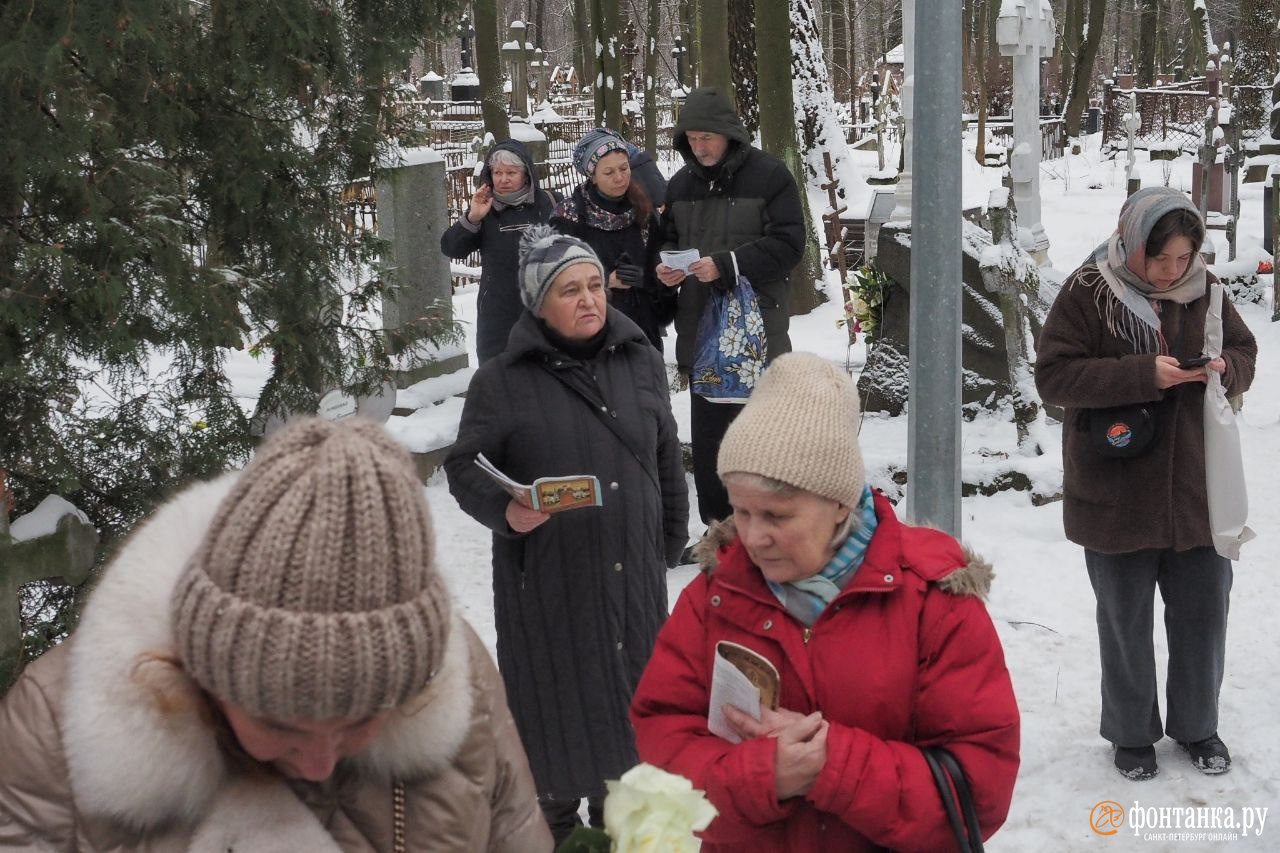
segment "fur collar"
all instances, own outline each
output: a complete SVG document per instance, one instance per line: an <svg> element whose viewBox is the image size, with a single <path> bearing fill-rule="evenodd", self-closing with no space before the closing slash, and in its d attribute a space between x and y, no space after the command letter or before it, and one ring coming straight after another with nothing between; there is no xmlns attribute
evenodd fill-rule
<svg viewBox="0 0 1280 853"><path fill-rule="evenodd" d="M965 544L960 543L965 560L964 564L942 575L937 582L939 587L949 593L957 595L971 595L986 599L994 579L993 567L988 561ZM693 548L692 555L703 572L712 573L719 562L720 551L735 542L737 535L733 517L713 522L702 538Z"/></svg>
<svg viewBox="0 0 1280 853"><path fill-rule="evenodd" d="M69 649L69 668L63 727L69 774L78 807L86 813L110 817L141 831L172 824L193 825L220 810L263 798L242 796L243 780L234 778L212 731L195 710L202 699L198 686L178 670L146 661L175 657L168 598L186 562L195 551L218 506L239 475L234 473L190 488L158 510L132 534L107 569L91 597ZM469 643L466 628L455 614L441 672L411 706L422 710L392 717L373 743L351 763L363 775L403 781L430 775L453 760L468 733L472 704Z"/></svg>

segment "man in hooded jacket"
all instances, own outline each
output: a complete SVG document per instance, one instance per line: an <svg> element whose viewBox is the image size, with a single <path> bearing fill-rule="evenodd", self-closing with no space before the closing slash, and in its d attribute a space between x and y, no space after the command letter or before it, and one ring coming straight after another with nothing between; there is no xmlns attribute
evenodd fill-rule
<svg viewBox="0 0 1280 853"><path fill-rule="evenodd" d="M729 288L739 275L746 277L757 294L766 333L766 362L791 350L788 329L789 275L803 255L804 223L800 192L784 162L752 146L751 138L726 95L714 86L694 89L686 98L673 133L674 145L687 163L673 176L667 188L667 213L663 218L663 249L697 249L702 257L691 266L688 274L659 263L657 277L667 286L680 288L675 326L677 364L687 376L692 370L699 320L714 287ZM722 437L740 409L738 404L711 402L691 391L691 434L693 465L701 518L707 523L727 517L731 511L725 490L716 473L716 459Z"/></svg>

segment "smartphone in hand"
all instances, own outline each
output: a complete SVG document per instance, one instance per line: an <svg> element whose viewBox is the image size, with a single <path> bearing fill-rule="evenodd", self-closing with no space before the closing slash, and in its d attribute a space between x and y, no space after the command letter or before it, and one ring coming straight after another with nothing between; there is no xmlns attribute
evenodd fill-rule
<svg viewBox="0 0 1280 853"><path fill-rule="evenodd" d="M1192 370L1206 365L1211 359L1209 356L1201 356L1185 359L1179 362L1178 368L1184 370Z"/></svg>

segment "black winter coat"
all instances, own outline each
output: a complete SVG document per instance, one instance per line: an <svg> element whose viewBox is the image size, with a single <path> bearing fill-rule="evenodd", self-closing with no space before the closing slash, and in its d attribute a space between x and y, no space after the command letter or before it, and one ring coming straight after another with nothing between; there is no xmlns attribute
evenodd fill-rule
<svg viewBox="0 0 1280 853"><path fill-rule="evenodd" d="M519 242L524 230L534 224L548 221L558 198L553 192L538 189L538 180L532 159L524 145L517 140L508 140L495 145L493 151L501 149L512 151L524 161L533 193L529 203L499 210L495 207L475 226L465 216L441 234L441 251L448 257L461 260L478 250L481 254L482 270L477 301L476 347L479 361L484 363L500 354L506 348L509 332L524 311L518 289ZM492 186L491 170L486 162L481 174L481 181Z"/></svg>
<svg viewBox="0 0 1280 853"><path fill-rule="evenodd" d="M445 463L450 490L464 510L493 531L493 580L498 663L540 796L562 799L604 795L603 780L616 777L638 762L627 707L667 614L666 568L676 564L687 538L688 496L663 360L633 323L611 307L608 311L605 344L594 358L582 363L554 349L534 316L526 312L514 328L507 352L480 367L469 386L457 440ZM509 496L473 463L478 451L518 482L530 483L539 476L593 474L601 481L604 506L562 512L525 535L513 532L504 519ZM606 423L628 437L625 446Z"/></svg>
<svg viewBox="0 0 1280 853"><path fill-rule="evenodd" d="M667 211L663 218L663 249L693 248L714 259L720 272L719 285L728 287L734 280L734 255L738 272L749 280L759 299L767 340L767 361L790 351L788 303L789 297L788 276L802 258L805 234L801 196L794 179L782 161L751 146L749 136L727 103L712 89L695 89L687 98L673 135L674 147L682 153L686 163L667 184ZM698 322L711 290L691 276L681 285L675 326L677 334L676 358L680 368L692 370ZM686 138L689 131L709 131L727 135L730 145L721 163L709 168L697 163Z"/></svg>
<svg viewBox="0 0 1280 853"><path fill-rule="evenodd" d="M616 201L603 198L588 181L577 187L570 197L559 202L550 223L563 233L578 237L591 247L602 263L606 281L620 263L637 264L645 270L643 285L626 289L608 288L609 303L635 322L654 346L661 352L663 330L675 316L677 294L674 289L665 287L656 277L660 239L658 218L652 213L646 222L636 221L630 201L625 198Z"/></svg>

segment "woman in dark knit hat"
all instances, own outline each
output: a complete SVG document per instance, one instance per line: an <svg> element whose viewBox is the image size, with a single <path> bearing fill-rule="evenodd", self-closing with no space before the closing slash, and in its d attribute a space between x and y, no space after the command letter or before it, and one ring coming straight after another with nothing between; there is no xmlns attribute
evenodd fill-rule
<svg viewBox="0 0 1280 853"><path fill-rule="evenodd" d="M0 848L94 851L102 850L276 851L551 850L551 842L493 662L471 629L454 613L435 566L434 534L423 490L408 454L378 426L367 422L333 423L311 419L285 428L267 439L245 471L192 487L140 525L107 568L72 638L31 664L0 705Z"/></svg>
<svg viewBox="0 0 1280 853"><path fill-rule="evenodd" d="M629 144L613 130L598 128L585 135L574 150L574 165L586 178L569 197L558 203L550 223L562 232L579 238L590 246L602 264L610 304L634 321L654 346L661 351L663 331L675 316L677 293L657 280L655 271L659 258L660 239L659 224L653 201L639 182L633 179Z"/></svg>
<svg viewBox="0 0 1280 853"><path fill-rule="evenodd" d="M953 850L954 840L921 747L941 746L950 751L969 780L981 835L989 838L1007 816L1019 761L1019 716L999 640L982 601L992 578L991 566L941 531L900 523L887 499L868 486L858 442L859 408L856 386L844 370L808 352L779 355L764 374L720 445L717 464L734 512L695 549L707 570L686 588L662 631L631 708L641 759L689 778L720 812L702 836L704 851ZM730 706L710 708L717 645L726 640L767 659L779 676L776 711L762 702L758 720ZM723 711L728 728L711 733L709 712Z"/></svg>
<svg viewBox="0 0 1280 853"><path fill-rule="evenodd" d="M477 371L469 387L456 442L445 463L450 490L464 510L493 531L493 579L499 665L547 819L558 841L576 825L580 798L588 798L591 822L599 826L606 779L616 778L636 763L634 736L627 717L628 704L667 611L666 569L675 564L687 539L688 497L663 360L632 321L605 302L604 271L591 249L582 241L540 226L525 234L519 284L527 311L514 328L506 352ZM600 481L603 505L545 515L515 500L474 463L479 452L517 482L530 483L542 476L593 475Z"/></svg>
<svg viewBox="0 0 1280 853"><path fill-rule="evenodd" d="M1207 501L1204 434L1205 387L1210 370L1219 376L1228 396L1244 393L1253 379L1257 343L1227 297L1221 307L1222 352L1207 363L1180 369L1180 362L1203 354L1212 278L1199 254L1206 233L1198 212L1181 191L1160 187L1140 190L1125 201L1115 233L1065 282L1047 318L1037 346L1036 385L1045 402L1066 408L1063 424L1064 490L1063 514L1066 537L1085 548L1085 564L1096 595L1102 678L1101 736L1115 745L1114 766L1130 780L1151 779L1158 771L1155 745L1166 733L1187 750L1195 767L1210 775L1228 771L1231 754L1218 735L1218 699L1224 671L1226 626L1233 567L1213 546ZM1090 432L1091 410L1145 403L1156 428L1151 436L1121 427L1096 436ZM1169 648L1166 725L1162 728L1152 636L1154 592L1158 586L1164 603ZM1105 442L1136 456L1106 456Z"/></svg>

